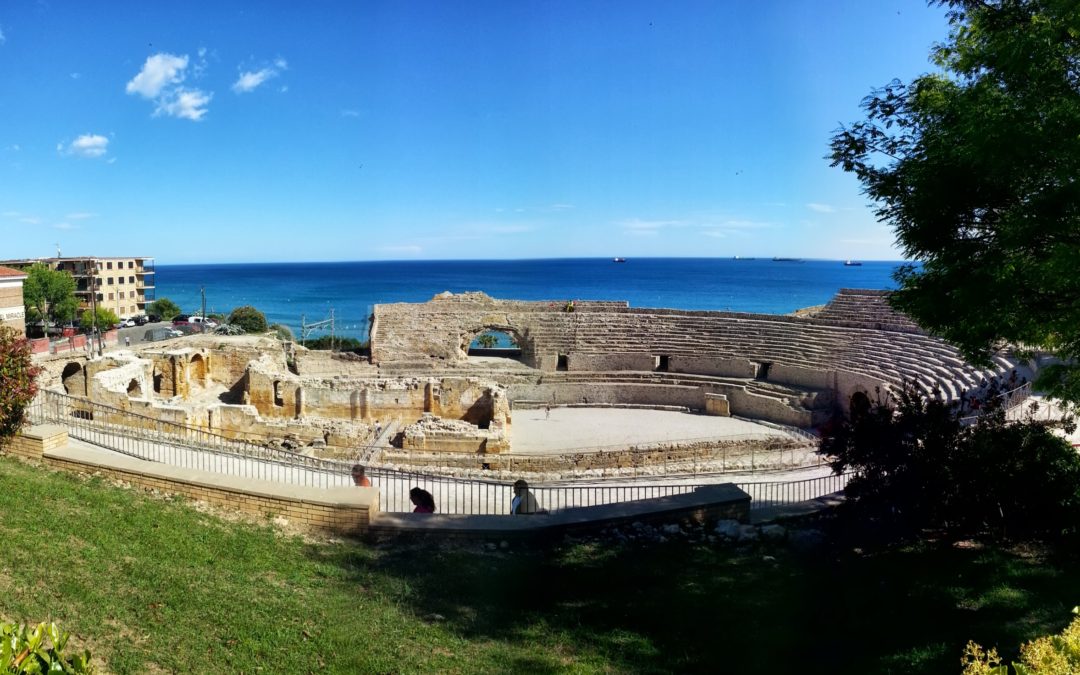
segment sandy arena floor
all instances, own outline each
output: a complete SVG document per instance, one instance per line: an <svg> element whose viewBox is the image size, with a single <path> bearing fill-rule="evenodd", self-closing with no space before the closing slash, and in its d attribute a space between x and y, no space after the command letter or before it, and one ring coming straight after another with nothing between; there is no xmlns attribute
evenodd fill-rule
<svg viewBox="0 0 1080 675"><path fill-rule="evenodd" d="M564 451L624 447L633 445L679 440L729 438L762 438L784 434L769 427L731 418L647 409L591 408L555 408L550 409L550 418L546 418L544 409L514 410L512 420L512 440L513 454L543 454Z"/></svg>

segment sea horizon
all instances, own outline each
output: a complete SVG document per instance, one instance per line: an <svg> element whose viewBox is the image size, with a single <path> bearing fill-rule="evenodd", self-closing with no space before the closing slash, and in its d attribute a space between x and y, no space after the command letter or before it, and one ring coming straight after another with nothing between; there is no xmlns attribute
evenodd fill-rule
<svg viewBox="0 0 1080 675"><path fill-rule="evenodd" d="M626 263L614 263L612 258L558 258L501 260L288 262L181 264L155 265L155 297L174 300L186 314L201 312L204 289L207 313L227 314L236 307L250 305L265 313L268 322L288 325L299 337L303 326L334 317L334 334L364 339L375 304L401 302L426 302L441 292L482 292L496 299L560 302L571 300L626 301L630 307L782 314L827 302L841 288L895 289L892 275L900 261L862 261L860 266L844 266L842 260L802 259L798 262L774 262L772 258L663 258L629 258Z"/></svg>

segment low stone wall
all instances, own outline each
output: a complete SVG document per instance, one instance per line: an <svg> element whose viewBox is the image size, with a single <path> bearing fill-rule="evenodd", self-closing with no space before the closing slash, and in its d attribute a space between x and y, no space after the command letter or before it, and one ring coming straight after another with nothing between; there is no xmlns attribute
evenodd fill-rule
<svg viewBox="0 0 1080 675"><path fill-rule="evenodd" d="M749 522L750 496L732 483L699 487L692 493L659 498L571 509L554 513L527 516L414 514L410 513L379 513L373 519L369 533L383 536L408 535L432 535L440 537L487 538L507 539L512 538L559 536L569 533L582 533L637 522L649 524L686 523L712 524L724 520L734 520L744 523Z"/></svg>
<svg viewBox="0 0 1080 675"><path fill-rule="evenodd" d="M585 452L569 451L559 454L539 455L517 454L512 455L429 453L385 451L381 456L381 462L411 467L450 467L466 469L537 473L573 471L630 469L691 463L714 462L728 464L732 467L782 465L776 459L783 451L794 450L802 445L799 441L778 437L769 439L729 441L703 441L680 444L664 444L653 447Z"/></svg>
<svg viewBox="0 0 1080 675"><path fill-rule="evenodd" d="M376 488L343 487L323 488L296 486L222 475L82 449L68 445L67 431L61 426L43 425L28 428L5 446L5 451L20 457L44 462L47 466L76 472L97 474L143 487L180 495L251 515L270 517L282 517L303 528L343 534L359 534L367 531L372 515L379 510L379 494Z"/></svg>

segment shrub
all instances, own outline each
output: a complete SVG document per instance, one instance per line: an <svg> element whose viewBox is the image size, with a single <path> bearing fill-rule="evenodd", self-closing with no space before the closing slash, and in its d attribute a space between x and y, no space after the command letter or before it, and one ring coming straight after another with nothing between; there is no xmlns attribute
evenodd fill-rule
<svg viewBox="0 0 1080 675"><path fill-rule="evenodd" d="M181 313L181 308L168 298L159 298L149 305L147 309L147 313L156 315L160 317L164 320L170 320Z"/></svg>
<svg viewBox="0 0 1080 675"><path fill-rule="evenodd" d="M1012 663L1012 672L1018 675L1073 675L1080 672L1080 617L1078 615L1060 635L1040 637L1023 645L1020 650L1020 661ZM1001 663L996 649L985 650L975 642L969 642L965 648L962 662L964 666L963 675L1010 675L1010 667ZM1080 607L1072 609L1074 614L1080 614Z"/></svg>
<svg viewBox="0 0 1080 675"><path fill-rule="evenodd" d="M302 341L302 345L308 349L317 350L330 350L334 349L344 351L360 351L368 348L368 342L349 337L341 337L321 336L319 337Z"/></svg>
<svg viewBox="0 0 1080 675"><path fill-rule="evenodd" d="M1011 423L992 399L974 424L961 424L957 408L936 397L927 398L906 382L898 393L895 408L889 400L854 400L850 415L823 434L821 449L836 472L855 471L845 491L850 507L863 519L893 528L895 534L927 528L943 529L957 535L993 532L1014 536L1057 536L1075 533L1080 520L1080 455L1043 425L1030 422Z"/></svg>
<svg viewBox="0 0 1080 675"><path fill-rule="evenodd" d="M214 334L223 335L241 335L245 333L243 328L236 324L229 323L225 323L218 326L213 330Z"/></svg>
<svg viewBox="0 0 1080 675"><path fill-rule="evenodd" d="M287 326L283 324L278 324L276 323L269 326L267 330L274 332L279 339L285 341L295 341L295 337L293 331Z"/></svg>
<svg viewBox="0 0 1080 675"><path fill-rule="evenodd" d="M234 309L230 314L228 318L228 323L237 325L242 328L245 333L262 333L266 332L268 328L265 316L262 312L251 306L242 306Z"/></svg>
<svg viewBox="0 0 1080 675"><path fill-rule="evenodd" d="M69 634L54 623L41 623L31 629L26 625L18 625L14 623L1 623L0 628L0 673L60 673L87 674L96 672L94 667L90 664L90 652L86 650L71 657L64 656L63 651L69 639Z"/></svg>
<svg viewBox="0 0 1080 675"><path fill-rule="evenodd" d="M10 437L16 433L23 424L26 407L30 404L37 392L35 379L40 369L33 365L29 342L16 331L9 327L0 326L0 440Z"/></svg>

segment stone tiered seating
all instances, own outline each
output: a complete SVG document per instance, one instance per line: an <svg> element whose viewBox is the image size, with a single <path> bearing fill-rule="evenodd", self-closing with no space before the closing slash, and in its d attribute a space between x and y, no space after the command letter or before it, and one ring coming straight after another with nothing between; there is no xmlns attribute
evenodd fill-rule
<svg viewBox="0 0 1080 675"><path fill-rule="evenodd" d="M576 303L575 313L563 312L564 302L509 302L486 299L380 306L372 342L403 347L393 356L401 361L436 363L457 357L461 339L491 317L515 327L522 339L523 359L569 355L573 364L575 356L634 355L736 359L828 372L852 373L895 387L907 379L928 392L936 390L952 401L978 385L984 379L1009 371L1015 364L1000 356L989 369L977 369L966 363L956 349L923 331L887 305L887 292L844 289L815 317L810 319L758 314L629 308L625 303ZM661 375L636 373L629 381L697 383L692 375L669 373ZM623 377L609 372L604 378Z"/></svg>

